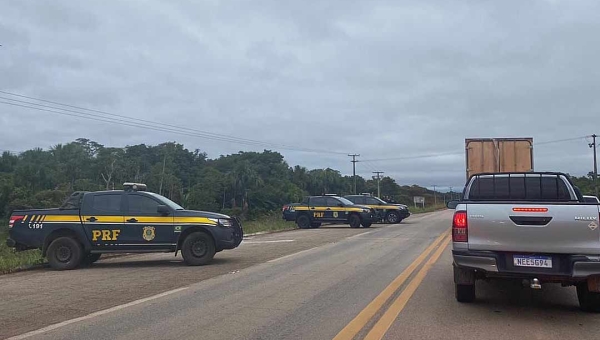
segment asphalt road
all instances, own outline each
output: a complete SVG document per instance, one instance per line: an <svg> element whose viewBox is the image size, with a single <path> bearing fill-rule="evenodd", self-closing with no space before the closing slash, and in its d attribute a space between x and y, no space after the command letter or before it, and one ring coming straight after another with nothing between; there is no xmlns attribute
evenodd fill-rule
<svg viewBox="0 0 600 340"><path fill-rule="evenodd" d="M342 226L255 236L247 240L238 249L218 254L214 264L203 267L187 267L171 254L139 255L100 261L90 268L66 272L56 272L45 269L0 277L0 337L43 339L379 339L509 339L524 337L534 339L590 339L599 337L598 316L579 312L574 289L549 286L540 291L490 283L479 283L477 303L466 305L454 301L450 252L448 248L451 211L415 216L398 225L376 225L369 229L352 229Z"/></svg>

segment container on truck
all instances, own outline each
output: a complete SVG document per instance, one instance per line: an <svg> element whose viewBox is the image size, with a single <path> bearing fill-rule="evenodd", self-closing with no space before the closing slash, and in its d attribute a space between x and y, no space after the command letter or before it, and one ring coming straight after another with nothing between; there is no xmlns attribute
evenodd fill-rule
<svg viewBox="0 0 600 340"><path fill-rule="evenodd" d="M534 171L533 152L533 138L474 138L465 140L466 168L466 179L468 180L473 175L484 173L529 172Z"/></svg>

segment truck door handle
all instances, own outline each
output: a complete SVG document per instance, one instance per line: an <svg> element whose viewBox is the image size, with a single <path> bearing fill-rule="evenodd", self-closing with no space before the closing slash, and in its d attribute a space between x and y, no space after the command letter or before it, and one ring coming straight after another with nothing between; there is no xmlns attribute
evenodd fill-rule
<svg viewBox="0 0 600 340"><path fill-rule="evenodd" d="M328 210L332 210L329 208L325 209Z"/></svg>
<svg viewBox="0 0 600 340"><path fill-rule="evenodd" d="M88 217L86 220L90 222L94 222L98 220L96 218L92 216L93 217Z"/></svg>
<svg viewBox="0 0 600 340"><path fill-rule="evenodd" d="M309 209L313 210L316 208L314 207L312 207Z"/></svg>
<svg viewBox="0 0 600 340"><path fill-rule="evenodd" d="M552 219L552 217L544 217L524 216L509 216L512 221L516 224L518 225L531 226L544 226L548 224Z"/></svg>
<svg viewBox="0 0 600 340"><path fill-rule="evenodd" d="M131 218L127 220L127 222L134 223L138 222L139 221L135 218Z"/></svg>

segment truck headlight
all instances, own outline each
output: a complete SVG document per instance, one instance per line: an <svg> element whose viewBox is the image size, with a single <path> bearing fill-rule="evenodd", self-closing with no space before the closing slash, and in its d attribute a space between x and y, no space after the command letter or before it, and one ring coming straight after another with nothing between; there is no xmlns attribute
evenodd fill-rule
<svg viewBox="0 0 600 340"><path fill-rule="evenodd" d="M231 227L233 224L231 220L227 219L219 219L209 218L209 220L213 221L222 226L227 227Z"/></svg>

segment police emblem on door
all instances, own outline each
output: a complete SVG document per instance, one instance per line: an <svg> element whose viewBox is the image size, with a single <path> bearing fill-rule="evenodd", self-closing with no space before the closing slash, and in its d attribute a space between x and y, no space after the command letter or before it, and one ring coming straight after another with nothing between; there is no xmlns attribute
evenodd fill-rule
<svg viewBox="0 0 600 340"><path fill-rule="evenodd" d="M338 212L333 212L333 216L334 218L338 218Z"/></svg>
<svg viewBox="0 0 600 340"><path fill-rule="evenodd" d="M155 227L148 226L143 228L143 237L146 241L150 241L154 239L155 237Z"/></svg>

